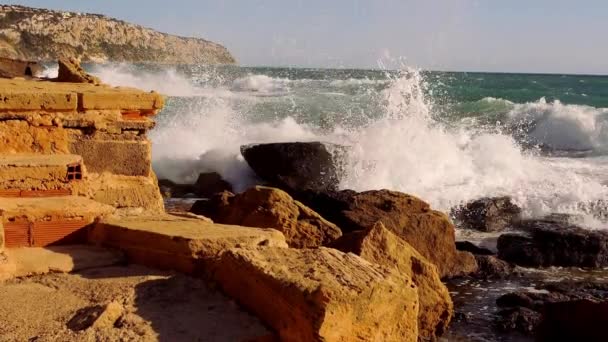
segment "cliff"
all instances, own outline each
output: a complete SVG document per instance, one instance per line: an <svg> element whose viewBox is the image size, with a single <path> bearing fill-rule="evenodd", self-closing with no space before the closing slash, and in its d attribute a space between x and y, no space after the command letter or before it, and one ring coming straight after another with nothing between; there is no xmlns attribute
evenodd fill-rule
<svg viewBox="0 0 608 342"><path fill-rule="evenodd" d="M173 36L140 26L100 15L63 12L19 6L0 5L0 56L19 59L50 61L65 58L76 57L83 61L102 62L108 61L119 62L145 62L175 64L236 64L235 59L226 48L219 44L202 39Z"/></svg>

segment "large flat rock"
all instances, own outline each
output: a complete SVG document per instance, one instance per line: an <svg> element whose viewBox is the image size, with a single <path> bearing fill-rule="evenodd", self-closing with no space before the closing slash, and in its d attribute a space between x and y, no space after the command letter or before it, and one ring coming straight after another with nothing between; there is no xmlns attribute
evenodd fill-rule
<svg viewBox="0 0 608 342"><path fill-rule="evenodd" d="M277 331L282 341L418 341L417 317L419 308L417 288L409 277L397 274L389 269L368 262L358 256L327 248L311 249L294 249L261 247L254 249L234 249L223 253L215 269L215 278L227 294L231 296Z"/></svg>
<svg viewBox="0 0 608 342"><path fill-rule="evenodd" d="M144 217L111 217L98 222L90 232L89 237L90 241L118 248L125 251L130 261L137 263L164 269L172 269L187 273L195 273L204 272L205 262L218 257L223 251L236 247L254 247L262 245L266 246L287 247L283 234L276 230L217 224L205 219L167 215L159 215Z"/></svg>
<svg viewBox="0 0 608 342"><path fill-rule="evenodd" d="M0 213L6 221L16 217L24 217L32 221L43 219L50 217L69 218L77 218L86 220L91 222L96 218L110 213L114 211L113 207L83 197L71 196L63 197L27 198L0 198Z"/></svg>
<svg viewBox="0 0 608 342"><path fill-rule="evenodd" d="M69 245L65 246L56 246L44 248L25 248L7 249L5 253L10 261L15 265L15 272L14 276L18 277L36 274L45 274L51 272L61 272L65 273L100 267L115 265L124 262L124 255L119 251L87 245Z"/></svg>
<svg viewBox="0 0 608 342"><path fill-rule="evenodd" d="M113 109L153 111L163 108L164 100L160 94L152 92L146 92L132 88L116 87L111 87L107 85L96 85L84 83L72 83L11 79L0 79L0 94L3 99L0 103L0 111L18 111L31 110L56 111L109 110Z"/></svg>

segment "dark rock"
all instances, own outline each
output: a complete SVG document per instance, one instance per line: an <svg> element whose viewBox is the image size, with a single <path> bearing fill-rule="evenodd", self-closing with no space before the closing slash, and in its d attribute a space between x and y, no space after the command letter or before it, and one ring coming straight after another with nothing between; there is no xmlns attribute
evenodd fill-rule
<svg viewBox="0 0 608 342"><path fill-rule="evenodd" d="M591 267L595 268L608 266L608 232L593 230L588 230L575 226L562 226L558 229L536 226L528 235L518 234L504 234L499 237L497 244L499 258L522 266L539 267L559 266L566 267Z"/></svg>
<svg viewBox="0 0 608 342"><path fill-rule="evenodd" d="M512 275L515 269L512 265L491 255L474 255L478 266L478 270L475 275L478 277L490 279L491 278L504 278Z"/></svg>
<svg viewBox="0 0 608 342"><path fill-rule="evenodd" d="M478 246L475 244L468 241L457 241L456 244L456 248L461 251L464 251L469 252L475 255L494 255L495 253L490 250L489 249Z"/></svg>
<svg viewBox="0 0 608 342"><path fill-rule="evenodd" d="M541 311L545 304L569 300L572 298L566 294L547 292L512 292L514 293L509 293L502 296L497 299L496 303L499 307L508 308L523 307L537 311Z"/></svg>
<svg viewBox="0 0 608 342"><path fill-rule="evenodd" d="M195 196L196 190L195 186L190 184L178 184L170 180L166 179L159 179L158 183L161 193L165 198L180 198L191 197Z"/></svg>
<svg viewBox="0 0 608 342"><path fill-rule="evenodd" d="M608 301L608 283L602 282L580 281L560 281L558 282L552 282L541 285L539 288L553 293L565 295L570 299L584 299L600 301Z"/></svg>
<svg viewBox="0 0 608 342"><path fill-rule="evenodd" d="M498 328L503 331L517 331L529 335L533 334L538 327L541 321L541 315L539 312L523 307L518 307L514 308L510 308L499 312L496 324Z"/></svg>
<svg viewBox="0 0 608 342"><path fill-rule="evenodd" d="M206 173L201 173L198 178L194 186L197 195L204 198L208 198L215 194L220 192L227 191L232 192L233 190L232 185L223 179L219 173L215 172L210 172Z"/></svg>
<svg viewBox="0 0 608 342"><path fill-rule="evenodd" d="M572 301L551 303L546 305L543 310L542 321L538 328L537 339L540 341L580 341L593 342L608 341L608 302L596 302L585 299Z"/></svg>
<svg viewBox="0 0 608 342"><path fill-rule="evenodd" d="M386 190L377 190L358 193L349 190L337 192L315 192L309 191L298 194L298 199L303 202L328 220L336 224L345 232L365 230L373 226L380 220L386 228L410 244L432 263L438 266L441 277L449 277L468 274L475 272L477 267L474 257L469 253L456 250L455 241L455 230L447 215L431 209L427 203L413 196L398 192Z"/></svg>
<svg viewBox="0 0 608 342"><path fill-rule="evenodd" d="M521 208L512 203L511 198L507 197L495 197L493 198L483 198L469 203L463 206L458 207L452 210L453 217L460 227L467 229L472 229L487 232L502 231L520 218Z"/></svg>
<svg viewBox="0 0 608 342"><path fill-rule="evenodd" d="M209 199L199 200L194 203L191 208L190 212L195 214L204 216L209 218L215 221L214 217L215 218L222 217L228 215L228 209L235 195L233 193L226 191L214 194Z"/></svg>
<svg viewBox="0 0 608 342"><path fill-rule="evenodd" d="M341 163L346 148L342 146L318 142L291 142L287 143L260 144L241 146L241 152L247 162L257 175L271 185L282 189L292 194L296 192L309 190L318 191L337 190L340 181Z"/></svg>

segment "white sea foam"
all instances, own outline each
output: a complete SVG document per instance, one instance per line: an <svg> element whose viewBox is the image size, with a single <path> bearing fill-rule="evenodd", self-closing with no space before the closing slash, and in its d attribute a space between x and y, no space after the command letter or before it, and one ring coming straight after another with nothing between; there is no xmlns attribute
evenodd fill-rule
<svg viewBox="0 0 608 342"><path fill-rule="evenodd" d="M288 79L280 78L275 78L264 75L248 75L248 76L237 79L233 81L232 88L233 91L238 91L253 92L261 95L265 95L269 96L274 95L282 95L290 91L289 86L290 81Z"/></svg>
<svg viewBox="0 0 608 342"><path fill-rule="evenodd" d="M554 149L565 150L594 150L601 152L608 150L608 109L579 105L567 105L558 101L548 102L543 98L536 102L523 104L514 104L513 109L507 114L511 125L523 122L530 123L526 133L530 140Z"/></svg>
<svg viewBox="0 0 608 342"><path fill-rule="evenodd" d="M307 125L292 118L257 120L242 116L243 99L226 95L227 89L216 89L183 103L170 102L169 106L179 107L179 112L159 117L158 128L152 132L154 166L159 176L181 181L193 180L198 172L208 170L218 171L240 191L256 180L238 151L242 144L262 142L323 140L348 145L351 150L342 187L358 190L386 188L412 193L430 202L434 207L445 210L459 203L485 196L508 195L525 208L526 214L534 216L555 212L570 213L585 213L580 203L588 203L608 198L608 188L600 168L605 166L590 158L581 159L540 157L523 150L513 136L494 132L481 133L461 126L449 128L434 120L432 100L425 97L423 77L416 71L409 70L390 80L390 86L379 94L383 113L376 119L354 129L336 126L330 131ZM560 103L541 102L514 105L508 116L513 124L529 117L536 123L531 126L530 136L557 147L577 148L600 147L606 142L605 111L583 106L567 106ZM190 81L186 79L174 79L174 74L161 74L161 79L118 75L114 69L106 78L115 84L135 86L150 89L177 89ZM275 91L277 87L273 78L246 77L237 83L239 91ZM266 99L255 98L250 104L258 104ZM588 221L593 226L597 221Z"/></svg>

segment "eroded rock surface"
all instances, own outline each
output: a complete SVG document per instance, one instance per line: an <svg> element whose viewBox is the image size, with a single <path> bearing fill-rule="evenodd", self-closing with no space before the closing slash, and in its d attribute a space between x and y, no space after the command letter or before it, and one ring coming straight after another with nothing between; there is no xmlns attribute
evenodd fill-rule
<svg viewBox="0 0 608 342"><path fill-rule="evenodd" d="M418 341L418 291L411 278L384 267L372 264L357 256L326 248L309 249L258 248L254 249L234 249L224 253L216 266L215 278L227 293L277 331L282 341Z"/></svg>
<svg viewBox="0 0 608 342"><path fill-rule="evenodd" d="M349 233L334 242L331 246L345 252L350 252L358 255L370 262L381 265L394 268L401 274L409 276L418 287L420 309L418 319L418 327L420 338L424 340L434 340L446 331L453 314L453 304L447 289L440 279L436 266L431 263L410 245L385 228L383 223L379 222L370 229Z"/></svg>
<svg viewBox="0 0 608 342"><path fill-rule="evenodd" d="M455 243L455 229L446 214L431 209L429 204L416 197L395 191L383 190L366 191L359 193L348 190L337 192L324 192L320 193L308 192L299 194L299 199L328 220L336 224L345 232L370 229L376 222L381 221L386 228L410 244L422 255L438 267L441 277L449 277L468 274L476 271L477 266L473 255L467 252L457 251Z"/></svg>
<svg viewBox="0 0 608 342"><path fill-rule="evenodd" d="M273 188L257 186L237 195L226 192L218 194L207 201L198 202L192 207L191 212L211 218L215 222L219 223L264 228L275 228L284 234L290 247L301 248L318 247L329 243L341 236L341 231L337 226L323 218L315 212L301 203L295 200L284 191Z"/></svg>

